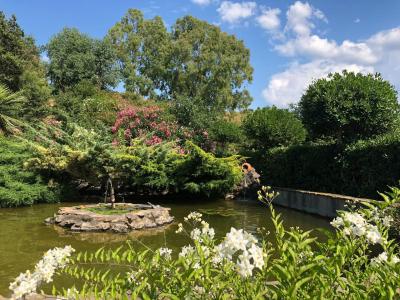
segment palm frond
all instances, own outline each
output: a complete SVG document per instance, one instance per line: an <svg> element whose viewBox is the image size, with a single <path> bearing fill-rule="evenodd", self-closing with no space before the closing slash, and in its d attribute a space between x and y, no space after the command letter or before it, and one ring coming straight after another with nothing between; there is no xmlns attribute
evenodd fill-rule
<svg viewBox="0 0 400 300"><path fill-rule="evenodd" d="M8 134L16 134L19 130L18 126L23 126L24 122L16 118L17 113L20 111L22 105L26 102L26 98L19 92L13 93L5 86L0 84L0 130Z"/></svg>

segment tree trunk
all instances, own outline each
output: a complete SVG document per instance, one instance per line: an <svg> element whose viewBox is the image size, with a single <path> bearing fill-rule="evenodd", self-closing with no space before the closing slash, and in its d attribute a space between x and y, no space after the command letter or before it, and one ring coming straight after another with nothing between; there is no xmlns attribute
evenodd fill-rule
<svg viewBox="0 0 400 300"><path fill-rule="evenodd" d="M114 209L115 207L115 198L114 187L113 187L111 179L110 180L110 194L111 208Z"/></svg>

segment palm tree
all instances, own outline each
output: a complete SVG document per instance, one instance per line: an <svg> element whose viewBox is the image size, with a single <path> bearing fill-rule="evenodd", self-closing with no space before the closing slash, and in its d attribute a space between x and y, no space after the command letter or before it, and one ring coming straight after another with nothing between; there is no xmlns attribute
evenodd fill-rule
<svg viewBox="0 0 400 300"><path fill-rule="evenodd" d="M19 132L19 126L23 126L25 123L15 118L22 106L26 102L26 98L20 92L12 93L8 88L1 84L0 85L0 130L7 134L14 134Z"/></svg>

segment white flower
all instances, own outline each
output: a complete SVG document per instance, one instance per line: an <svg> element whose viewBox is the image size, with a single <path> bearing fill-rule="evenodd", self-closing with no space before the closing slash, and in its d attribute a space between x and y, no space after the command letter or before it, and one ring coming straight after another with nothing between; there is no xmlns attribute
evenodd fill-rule
<svg viewBox="0 0 400 300"><path fill-rule="evenodd" d="M193 254L195 250L191 245L187 245L187 246L182 247L181 252L179 254L180 257L186 257Z"/></svg>
<svg viewBox="0 0 400 300"><path fill-rule="evenodd" d="M172 249L166 248L160 248L159 251L160 256L165 257L167 259L171 259Z"/></svg>
<svg viewBox="0 0 400 300"><path fill-rule="evenodd" d="M246 277L251 275L254 268L262 269L264 265L264 254L262 248L256 245L257 239L249 233L240 229L231 228L230 232L227 233L223 242L214 248L214 252L215 254L212 259L212 263L215 265L219 265L224 259L236 264L236 269L240 275ZM238 260L234 263L233 258L235 254L238 254Z"/></svg>
<svg viewBox="0 0 400 300"><path fill-rule="evenodd" d="M380 264L384 262L387 262L388 258L387 253L385 252L383 252L376 257L372 259L371 258L371 263L372 265L376 265Z"/></svg>
<svg viewBox="0 0 400 300"><path fill-rule="evenodd" d="M197 228L195 228L191 231L190 236L193 240L200 241L201 241L201 230Z"/></svg>
<svg viewBox="0 0 400 300"><path fill-rule="evenodd" d="M237 230L235 228L231 228L230 232L226 235L225 244L226 242L227 247L230 247L237 250L246 250L247 245L250 241L246 239L244 234L243 233L243 229Z"/></svg>
<svg viewBox="0 0 400 300"><path fill-rule="evenodd" d="M373 225L370 225L365 235L367 239L371 244L382 243L382 237L377 227Z"/></svg>
<svg viewBox="0 0 400 300"><path fill-rule="evenodd" d="M352 226L350 227L352 234L353 234L357 236L363 236L366 232L366 227L364 226Z"/></svg>
<svg viewBox="0 0 400 300"><path fill-rule="evenodd" d="M193 220L195 222L200 222L202 221L201 217L202 219L202 214L197 212L191 212L188 216L183 219L186 221Z"/></svg>
<svg viewBox="0 0 400 300"><path fill-rule="evenodd" d="M346 212L344 212L343 215L343 219L345 223L347 223L346 222L360 227L365 226L366 222L363 216L358 213Z"/></svg>
<svg viewBox="0 0 400 300"><path fill-rule="evenodd" d="M215 232L213 228L208 227L204 227L200 230L199 228L195 228L191 231L190 236L193 240L200 242L200 243L207 239L213 240L212 239L214 238L215 234Z"/></svg>
<svg viewBox="0 0 400 300"><path fill-rule="evenodd" d="M400 262L400 260L396 255L392 255L389 261L389 258L386 252L383 252L376 257L372 259L371 260L371 264L375 266L376 266L383 263L396 264Z"/></svg>
<svg viewBox="0 0 400 300"><path fill-rule="evenodd" d="M344 225L343 219L340 217L338 217L336 218L330 222L331 225L336 228L340 228L339 227Z"/></svg>
<svg viewBox="0 0 400 300"><path fill-rule="evenodd" d="M41 260L37 264L33 273L31 274L29 270L24 273L22 273L11 283L9 288L13 291L12 299L18 299L35 292L38 286L43 282L47 283L51 282L56 269L64 267L67 261L69 256L75 251L71 246L67 246L63 248L57 247L46 252Z"/></svg>
<svg viewBox="0 0 400 300"><path fill-rule="evenodd" d="M239 260L236 266L239 274L244 277L247 277L252 275L252 272L254 268L254 266L250 261L250 257L247 251L245 251L239 256Z"/></svg>
<svg viewBox="0 0 400 300"><path fill-rule="evenodd" d="M262 248L261 248L254 244L252 244L252 245L248 250L253 260L254 266L259 269L262 269L264 265L264 257L263 253Z"/></svg>
<svg viewBox="0 0 400 300"><path fill-rule="evenodd" d="M393 264L396 264L400 262L400 260L397 256L393 255L391 261Z"/></svg>
<svg viewBox="0 0 400 300"><path fill-rule="evenodd" d="M197 263L194 263L192 267L194 268L192 269L200 269L200 265L199 262L195 262Z"/></svg>
<svg viewBox="0 0 400 300"><path fill-rule="evenodd" d="M343 233L346 235L350 235L351 233L351 232L350 228L347 227L343 229Z"/></svg>
<svg viewBox="0 0 400 300"><path fill-rule="evenodd" d="M204 256L207 258L210 256L210 249L206 246L201 246L202 251Z"/></svg>
<svg viewBox="0 0 400 300"><path fill-rule="evenodd" d="M178 225L178 229L174 232L179 233L183 232L183 227L182 223L179 223Z"/></svg>
<svg viewBox="0 0 400 300"><path fill-rule="evenodd" d="M203 238L207 238L212 240L214 238L215 234L215 232L213 228L205 227L203 227L202 230L202 236Z"/></svg>
<svg viewBox="0 0 400 300"><path fill-rule="evenodd" d="M382 222L384 226L389 227L393 221L393 218L390 216L386 216L382 218Z"/></svg>
<svg viewBox="0 0 400 300"><path fill-rule="evenodd" d="M222 256L217 254L218 255L213 256L212 260L212 264L215 266L220 265L223 259L223 257Z"/></svg>

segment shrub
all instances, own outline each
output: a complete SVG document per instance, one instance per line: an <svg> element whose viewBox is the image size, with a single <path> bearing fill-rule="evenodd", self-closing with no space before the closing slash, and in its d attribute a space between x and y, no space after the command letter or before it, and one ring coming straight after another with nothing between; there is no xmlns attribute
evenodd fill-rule
<svg viewBox="0 0 400 300"><path fill-rule="evenodd" d="M344 194L365 197L373 197L377 191L386 189L388 185L395 185L400 179L400 134L388 134L371 139L359 141L343 147L332 142L323 142L287 147L273 148L266 152L256 153L250 160L257 169L261 172L263 180L275 186Z"/></svg>
<svg viewBox="0 0 400 300"><path fill-rule="evenodd" d="M210 140L215 143L215 148L214 153L219 156L225 156L234 154L239 152L239 146L243 143L244 135L240 125L231 121L222 119L212 123L210 130Z"/></svg>
<svg viewBox="0 0 400 300"><path fill-rule="evenodd" d="M107 179L111 178L116 186L121 190L134 191L147 194L162 193L173 193L184 192L212 196L224 194L231 190L235 185L239 183L242 177L240 166L241 159L237 156L222 158L217 158L213 155L204 151L189 141L182 145L172 142L165 142L154 145L148 145L145 141L138 139L133 140L130 146L112 145L102 141L98 133L77 127L71 134L60 131L62 143L58 144L51 142L45 147L37 145L37 156L29 160L29 165L41 171L45 170L59 176L66 173L76 179L84 180L94 186L104 184Z"/></svg>
<svg viewBox="0 0 400 300"><path fill-rule="evenodd" d="M24 205L30 205L41 202L56 202L59 200L58 187L54 184L48 183L38 174L30 170L26 170L23 166L24 162L32 157L33 153L29 150L29 146L23 142L6 138L0 135L0 207L14 207Z"/></svg>
<svg viewBox="0 0 400 300"><path fill-rule="evenodd" d="M255 155L249 160L261 174L263 182L269 182L272 186L286 187L325 192L341 192L340 170L336 158L340 152L340 148L332 143L310 143L312 144L298 145L287 147L278 147Z"/></svg>
<svg viewBox="0 0 400 300"><path fill-rule="evenodd" d="M280 215L270 205L270 210L274 227L274 246L267 241L268 231L262 228L257 237L241 229L232 228L222 240L217 239L214 229L203 219L200 213L193 212L185 218L185 224L178 224L177 233L185 236L189 244L181 248L179 254L167 248L140 250L130 244L115 250L101 248L95 252L80 253L69 258L74 250L69 246L48 251L32 273L27 272L20 275L11 285L14 296L28 293L23 287L37 289L37 279L48 278L48 269L52 273L60 267L58 274L73 278L73 282L82 282L83 286L74 285L53 288L53 294L73 299L97 298L106 299L369 299L395 299L398 287L398 279L400 275L400 262L398 246L388 239L388 220L382 212L400 200L400 190L394 188L390 194L384 196L385 201L368 203L365 208L337 213L338 217L330 223L335 227L335 232L327 232L323 242L314 237L310 231L305 232L298 228L286 228ZM263 188L259 198L269 204L275 195L269 188ZM45 269L39 267L43 265L50 267Z"/></svg>
<svg viewBox="0 0 400 300"><path fill-rule="evenodd" d="M311 139L332 138L341 142L355 141L359 139L367 139L380 134L391 132L398 124L400 108L397 98L397 93L394 87L387 81L383 80L379 74L373 75L371 74L365 75L344 71L341 73L330 74L327 78L319 79L312 83L302 97L299 103L299 110L302 120L310 135Z"/></svg>
<svg viewBox="0 0 400 300"><path fill-rule="evenodd" d="M387 134L372 139L360 141L347 146L344 150L342 154L339 162L341 170L341 182L343 191L356 195L373 196L379 190L383 190L390 186L396 185L400 179L400 134Z"/></svg>
<svg viewBox="0 0 400 300"><path fill-rule="evenodd" d="M243 124L243 128L246 135L247 136L252 147L258 148L267 149L279 146L288 146L301 143L305 140L306 132L303 126L293 113L283 109L279 109L275 107L267 108L258 109L245 117Z"/></svg>
<svg viewBox="0 0 400 300"><path fill-rule="evenodd" d="M97 87L87 80L82 80L81 82L64 92L56 96L55 101L55 106L50 111L54 114L71 123L75 123L89 129L94 129L105 132L110 130L107 128L112 125L115 119L115 115L119 109L119 101L115 98L113 93L101 90Z"/></svg>

